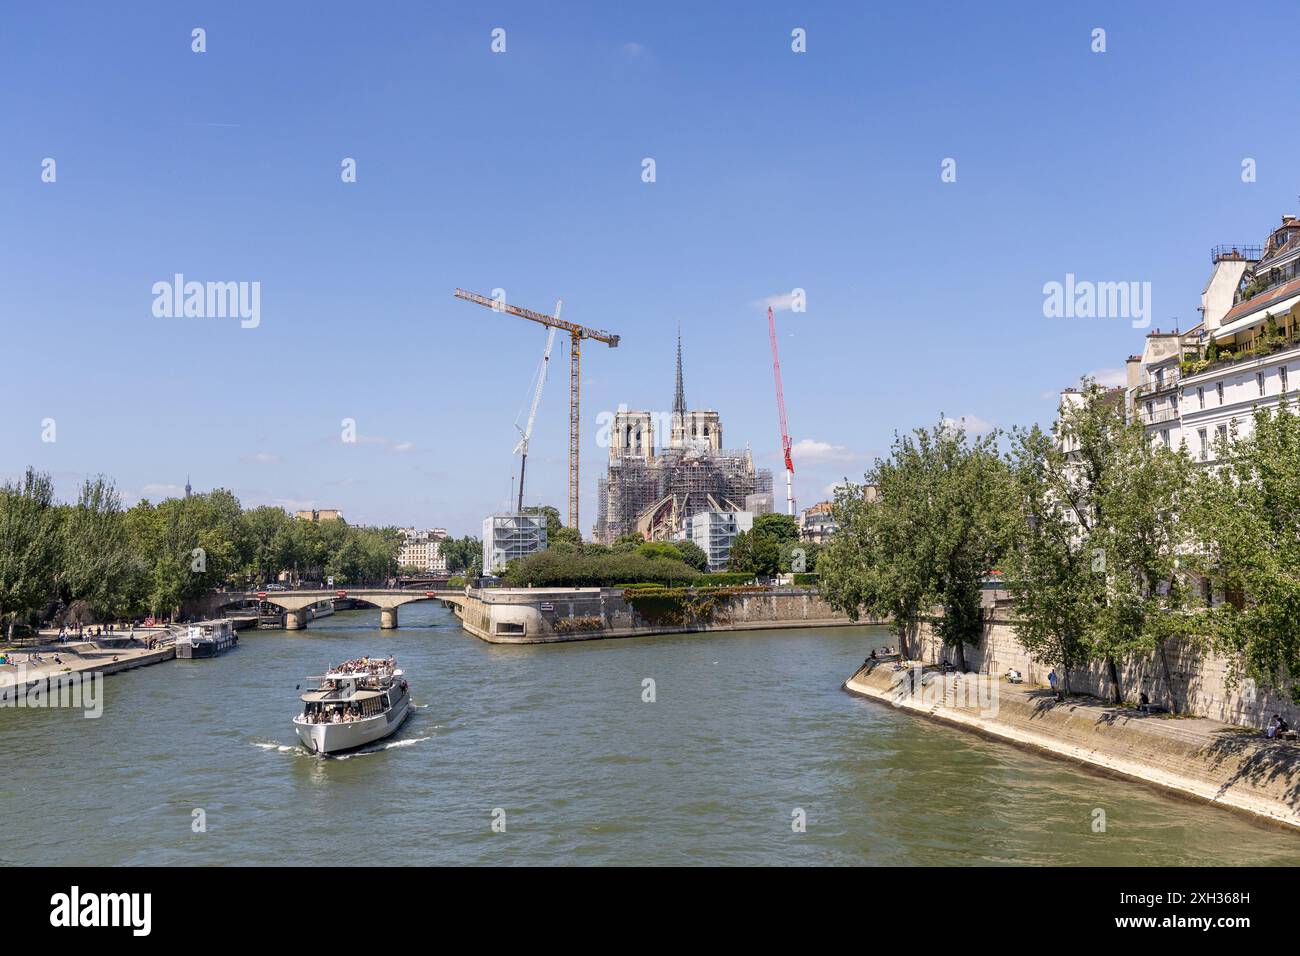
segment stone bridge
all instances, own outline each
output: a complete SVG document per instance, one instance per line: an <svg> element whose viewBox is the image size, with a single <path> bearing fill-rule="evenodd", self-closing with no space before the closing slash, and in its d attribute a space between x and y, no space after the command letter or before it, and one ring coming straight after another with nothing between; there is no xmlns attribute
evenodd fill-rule
<svg viewBox="0 0 1300 956"><path fill-rule="evenodd" d="M222 596L227 598L226 606L248 602L267 602L285 610L285 628L289 630L304 629L310 617L306 609L321 601L333 598L347 598L373 605L381 610L380 626L385 630L398 627L398 607L404 604L429 600L438 600L450 605L463 607L466 597L464 590L438 589L421 589L357 588L358 589L261 591L249 592L228 592Z"/></svg>

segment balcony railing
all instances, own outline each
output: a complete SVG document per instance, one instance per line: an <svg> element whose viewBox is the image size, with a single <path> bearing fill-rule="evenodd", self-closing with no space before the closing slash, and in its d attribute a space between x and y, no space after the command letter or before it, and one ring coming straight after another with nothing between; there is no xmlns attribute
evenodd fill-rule
<svg viewBox="0 0 1300 956"><path fill-rule="evenodd" d="M1258 261L1262 256L1263 250L1260 245L1230 244L1222 244L1212 247L1212 263L1216 263L1222 259L1241 259L1249 261Z"/></svg>
<svg viewBox="0 0 1300 956"><path fill-rule="evenodd" d="M1140 413L1139 418L1140 422L1145 425L1159 424L1174 420L1178 418L1178 410L1175 408L1167 408L1147 413L1144 411Z"/></svg>

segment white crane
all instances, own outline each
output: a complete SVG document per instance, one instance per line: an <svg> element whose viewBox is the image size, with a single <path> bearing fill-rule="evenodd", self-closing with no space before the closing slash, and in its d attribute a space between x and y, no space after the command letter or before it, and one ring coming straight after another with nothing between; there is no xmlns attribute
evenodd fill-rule
<svg viewBox="0 0 1300 956"><path fill-rule="evenodd" d="M540 399L545 382L552 348L557 329L553 326L548 328L548 336L526 425L521 431L521 437L513 452L521 455L521 461L517 508L517 513L522 513L523 509L525 471L530 439ZM558 321L562 305L562 300L557 300L554 317Z"/></svg>

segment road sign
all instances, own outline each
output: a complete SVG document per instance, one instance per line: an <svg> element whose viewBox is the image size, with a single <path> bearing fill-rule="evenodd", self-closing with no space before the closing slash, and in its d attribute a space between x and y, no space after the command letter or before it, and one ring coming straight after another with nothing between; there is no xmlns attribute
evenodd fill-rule
<svg viewBox="0 0 1300 956"><path fill-rule="evenodd" d="M347 594L347 590L340 590L335 591L338 598L345 598Z"/></svg>
<svg viewBox="0 0 1300 956"><path fill-rule="evenodd" d="M265 600L268 596L267 592L263 591L257 592L257 597L261 600Z"/></svg>

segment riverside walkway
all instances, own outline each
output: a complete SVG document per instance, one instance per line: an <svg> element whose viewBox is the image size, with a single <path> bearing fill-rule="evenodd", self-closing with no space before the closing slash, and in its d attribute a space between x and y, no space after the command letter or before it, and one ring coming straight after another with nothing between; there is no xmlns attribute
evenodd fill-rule
<svg viewBox="0 0 1300 956"><path fill-rule="evenodd" d="M1206 718L1148 714L1081 695L1058 700L1050 688L1010 683L994 675L994 686L972 694L962 683L990 679L989 674L945 674L933 665L893 669L893 663L871 661L864 664L844 685L846 691L1004 741L1045 752L1105 771L1300 829L1300 745L1290 740L1268 739L1259 731ZM923 676L920 684L912 677L918 669Z"/></svg>

